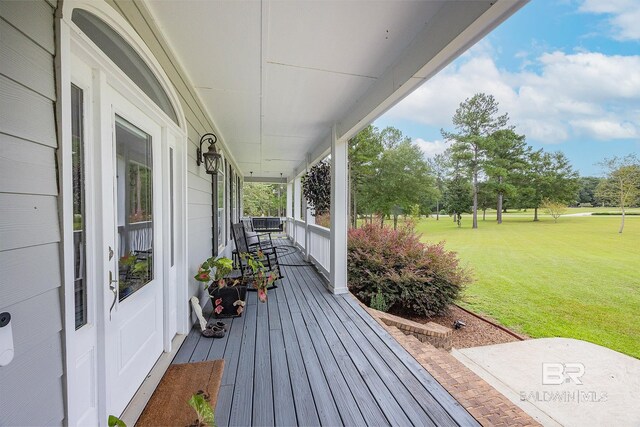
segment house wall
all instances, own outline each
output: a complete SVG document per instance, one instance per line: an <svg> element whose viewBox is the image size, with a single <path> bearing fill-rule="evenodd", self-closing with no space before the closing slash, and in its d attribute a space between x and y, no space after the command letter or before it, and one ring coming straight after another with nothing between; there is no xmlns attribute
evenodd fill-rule
<svg viewBox="0 0 640 427"><path fill-rule="evenodd" d="M54 36L54 17L55 1L0 1L0 290L0 311L11 313L15 353L13 361L0 369L0 425L62 425L64 418L61 283L60 254L59 250L60 234L58 211L56 159L57 140L55 123Z"/></svg>
<svg viewBox="0 0 640 427"><path fill-rule="evenodd" d="M212 250L212 197L211 176L206 173L204 166L196 166L196 151L201 135L212 131L220 136L199 100L185 74L147 9L143 6L129 0L104 0L127 20L146 44L160 64L178 92L187 122L188 137L187 160L187 212L188 254L187 271L190 277L194 275L202 261L211 256ZM189 297L201 294L202 285L190 278ZM225 149L225 157L231 161L235 171L240 170ZM221 255L229 254L228 247Z"/></svg>

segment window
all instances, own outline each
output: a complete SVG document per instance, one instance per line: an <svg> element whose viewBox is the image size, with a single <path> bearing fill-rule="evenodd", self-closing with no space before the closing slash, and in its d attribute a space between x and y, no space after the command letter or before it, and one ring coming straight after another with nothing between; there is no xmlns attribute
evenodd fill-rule
<svg viewBox="0 0 640 427"><path fill-rule="evenodd" d="M225 183L226 187L226 214L227 236L227 241L231 239L231 216L232 204L231 180L232 170L230 162L226 162L226 167L227 179Z"/></svg>
<svg viewBox="0 0 640 427"><path fill-rule="evenodd" d="M116 116L115 130L116 134L116 155L117 169L116 188L119 252L118 270L119 274L119 301L123 300L153 280L153 173L151 136L145 133L120 117Z"/></svg>
<svg viewBox="0 0 640 427"><path fill-rule="evenodd" d="M170 250L170 261L172 268L175 264L175 221L174 217L175 213L174 184L174 150L171 146L169 149L169 193L170 215L170 234L169 238Z"/></svg>
<svg viewBox="0 0 640 427"><path fill-rule="evenodd" d="M83 91L72 84L71 91L72 154L72 172L73 206L74 278L75 312L75 328L78 329L87 323L87 292L86 269L86 249L85 194L85 144L83 132Z"/></svg>
<svg viewBox="0 0 640 427"><path fill-rule="evenodd" d="M217 235L217 248L220 249L225 246L225 232L226 234L225 225L225 177L224 170L225 172L224 161L223 163L223 167L221 167L217 176L217 189L216 193L217 199L217 207L216 218L218 226Z"/></svg>
<svg viewBox="0 0 640 427"><path fill-rule="evenodd" d="M178 124L177 116L169 98L162 86L150 68L135 50L121 36L102 20L88 11L81 9L73 9L72 20L93 43L101 50L166 114L174 122Z"/></svg>
<svg viewBox="0 0 640 427"><path fill-rule="evenodd" d="M231 223L238 223L235 198L236 200L235 181L235 174L232 168L230 168L229 180L229 184L230 192L229 190L230 198Z"/></svg>
<svg viewBox="0 0 640 427"><path fill-rule="evenodd" d="M240 219L243 215L243 213L241 209L241 183L240 176L237 176L236 181L236 190L237 194L236 195L236 205L238 216L238 222Z"/></svg>

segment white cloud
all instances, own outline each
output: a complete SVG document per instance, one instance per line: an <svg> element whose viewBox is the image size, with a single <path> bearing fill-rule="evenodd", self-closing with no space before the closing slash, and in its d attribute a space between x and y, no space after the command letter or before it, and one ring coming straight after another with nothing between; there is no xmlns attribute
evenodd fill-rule
<svg viewBox="0 0 640 427"><path fill-rule="evenodd" d="M610 139L625 139L637 137L639 136L638 128L633 123L620 123L604 119L605 120L593 120L589 121L583 120L577 120L571 121L571 125L577 130L581 130L597 139L605 140Z"/></svg>
<svg viewBox="0 0 640 427"><path fill-rule="evenodd" d="M436 155L444 153L450 144L442 140L428 141L421 138L417 138L412 141L421 149L424 154L426 158L431 158L436 156Z"/></svg>
<svg viewBox="0 0 640 427"><path fill-rule="evenodd" d="M578 10L582 13L604 14L609 16L608 24L612 27L613 31L611 35L618 40L640 40L640 7L640 3L636 0L585 0Z"/></svg>
<svg viewBox="0 0 640 427"><path fill-rule="evenodd" d="M390 111L389 115L451 130L451 119L461 101L479 92L491 93L500 104L500 112L508 112L517 131L538 142L550 144L558 143L577 136L601 139L622 139L638 137L640 133L640 56L620 56L589 52L580 52L569 54L560 51L546 53L532 60L538 71L524 70L517 72L509 72L498 68L490 55L490 49L484 47L447 68L427 82Z"/></svg>

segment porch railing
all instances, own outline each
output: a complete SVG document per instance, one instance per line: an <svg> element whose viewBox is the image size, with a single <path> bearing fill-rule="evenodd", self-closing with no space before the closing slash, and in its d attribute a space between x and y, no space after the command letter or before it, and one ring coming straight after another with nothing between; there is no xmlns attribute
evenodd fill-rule
<svg viewBox="0 0 640 427"><path fill-rule="evenodd" d="M309 261L313 262L320 272L328 278L331 270L330 257L330 252L331 242L329 229L315 224L308 224L305 228L305 222L301 220L288 217L286 223L287 236L300 248L308 255ZM306 236L308 231L308 251L305 246L307 241Z"/></svg>
<svg viewBox="0 0 640 427"><path fill-rule="evenodd" d="M325 276L325 277L329 278L331 269L330 260L330 251L331 247L330 232L328 228L313 224L309 224L308 226L309 238L309 249L308 254L310 259Z"/></svg>
<svg viewBox="0 0 640 427"><path fill-rule="evenodd" d="M305 222L296 218L294 221L294 226L295 230L294 234L295 238L294 241L301 249L305 250L305 236L306 232L305 227Z"/></svg>

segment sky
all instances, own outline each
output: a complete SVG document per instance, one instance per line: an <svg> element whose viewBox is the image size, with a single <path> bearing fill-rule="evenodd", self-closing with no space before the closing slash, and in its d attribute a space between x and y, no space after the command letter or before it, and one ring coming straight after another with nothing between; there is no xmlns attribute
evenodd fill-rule
<svg viewBox="0 0 640 427"><path fill-rule="evenodd" d="M517 133L525 135L528 143L536 149L564 152L582 176L602 176L603 170L595 164L607 157L640 153L640 0L532 0L472 48L373 123L379 128L395 126L417 143L428 158L443 152L447 145L441 135L440 129L453 130L451 119L461 102L479 92L491 93L499 103L500 114L507 112Z"/></svg>

